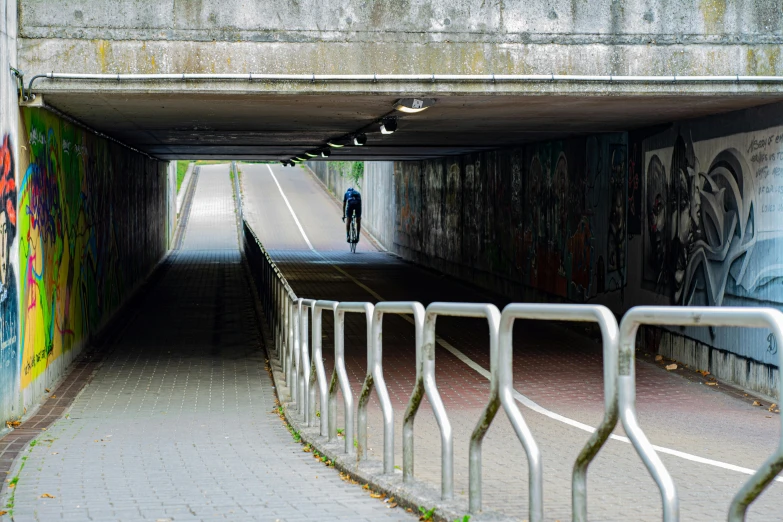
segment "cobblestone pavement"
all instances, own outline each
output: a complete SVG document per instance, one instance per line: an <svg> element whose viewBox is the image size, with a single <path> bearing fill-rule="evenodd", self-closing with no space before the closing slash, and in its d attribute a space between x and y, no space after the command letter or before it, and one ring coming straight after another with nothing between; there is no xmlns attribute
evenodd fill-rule
<svg viewBox="0 0 783 522"><path fill-rule="evenodd" d="M12 504L13 520L177 521L186 520L413 520L402 508L390 509L357 486L341 481L337 472L317 462L294 441L275 413L275 391L265 366L252 299L237 248L233 205L227 165L202 167L184 246L169 257L164 275L147 296L145 307L109 351L99 369L63 417L40 435L11 473L19 477L16 487L4 491L4 504Z"/></svg>
<svg viewBox="0 0 783 522"><path fill-rule="evenodd" d="M315 181L301 169L271 167L316 252L309 250L265 165L243 165L246 217L299 296L348 301L377 300L367 289L387 300L452 301L482 301L505 305L501 298L416 266L385 253L366 251L352 256L342 240L338 207L326 197ZM654 444L700 457L754 469L772 452L780 436L779 415L664 370L656 364L637 362L638 409L642 426ZM515 331L514 377L516 390L555 413L594 426L599 423L603 412L601 351L598 342L587 333L546 325L520 322ZM630 444L610 439L591 467L587 478L590 520L660 520L660 501L657 489ZM467 497L468 439L488 395L488 380L443 348L436 350L437 382L454 429L456 493ZM527 501L527 468L524 454L507 420L500 411L488 434L483 451L484 507L526 519ZM589 436L586 432L525 408L521 408L542 450L545 471L544 494L546 519L570 520L570 475L575 457ZM662 458L678 486L683 520L724 520L730 500L749 475L663 453ZM401 466L401 422L414 378L413 326L397 317L384 319L384 374L395 408L396 436L396 465ZM438 318L438 334L485 369L489 367L486 325L479 320ZM440 482L438 430L431 409L424 407L417 418L415 443L416 475L437 486ZM366 366L364 319L351 313L346 322L346 358L354 396L359 392ZM776 482L750 507L748 520L783 520L783 484ZM380 410L373 398L370 414L370 453L380 460L382 441ZM332 368L332 320L324 317L324 342L327 374ZM614 433L623 436L621 426Z"/></svg>

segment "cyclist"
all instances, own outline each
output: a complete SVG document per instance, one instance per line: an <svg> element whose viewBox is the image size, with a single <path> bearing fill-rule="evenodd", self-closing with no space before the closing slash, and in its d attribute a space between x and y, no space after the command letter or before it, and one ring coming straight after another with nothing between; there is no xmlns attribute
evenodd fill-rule
<svg viewBox="0 0 783 522"><path fill-rule="evenodd" d="M361 213L362 209L361 200L361 194L352 187L349 187L344 195L343 206L343 223L346 222L346 232L347 241L350 242L350 228L354 210L356 214L357 236L357 241L361 230ZM349 219L346 221L346 217Z"/></svg>

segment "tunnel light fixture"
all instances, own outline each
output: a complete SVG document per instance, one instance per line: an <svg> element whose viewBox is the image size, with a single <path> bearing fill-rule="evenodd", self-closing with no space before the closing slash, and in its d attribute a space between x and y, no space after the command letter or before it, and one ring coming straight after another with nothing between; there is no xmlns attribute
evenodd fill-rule
<svg viewBox="0 0 783 522"><path fill-rule="evenodd" d="M323 148L320 152L321 156L325 158L330 156L331 154L331 150L328 148L324 149Z"/></svg>
<svg viewBox="0 0 783 522"><path fill-rule="evenodd" d="M328 141L327 144L329 147L336 148L341 148L345 146L344 144L339 144L332 141Z"/></svg>
<svg viewBox="0 0 783 522"><path fill-rule="evenodd" d="M295 159L300 161L301 162L307 161L308 158L306 157L302 157L302 155L298 156L296 156Z"/></svg>
<svg viewBox="0 0 783 522"><path fill-rule="evenodd" d="M367 137L365 133L362 133L355 135L353 139L353 144L357 146L361 146L365 145L367 141Z"/></svg>
<svg viewBox="0 0 783 522"><path fill-rule="evenodd" d="M319 156L318 155L317 153L305 152L305 155L311 158Z"/></svg>
<svg viewBox="0 0 783 522"><path fill-rule="evenodd" d="M396 118L387 118L381 121L380 128L382 134L391 134L397 130L397 122Z"/></svg>
<svg viewBox="0 0 783 522"><path fill-rule="evenodd" d="M408 113L416 113L424 111L435 103L435 100L431 98L406 98L404 99L400 99L395 102L395 109L401 112Z"/></svg>

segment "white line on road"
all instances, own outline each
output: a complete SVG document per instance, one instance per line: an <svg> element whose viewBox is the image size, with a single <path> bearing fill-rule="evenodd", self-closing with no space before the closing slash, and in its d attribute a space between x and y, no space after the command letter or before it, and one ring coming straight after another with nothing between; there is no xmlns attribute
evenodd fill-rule
<svg viewBox="0 0 783 522"><path fill-rule="evenodd" d="M290 203L283 191L269 164L267 164L270 173L279 190L281 195L291 214L301 234L308 246L310 250L317 253L312 244L307 236Z"/></svg>
<svg viewBox="0 0 783 522"><path fill-rule="evenodd" d="M310 250L320 257L336 270L379 301L386 301L383 297L341 268L334 264L314 248L305 233L295 213L273 173L271 167L267 166L289 210ZM516 400L524 406L533 411L549 418L590 433L594 432L595 428L547 409L514 389L513 393ZM678 457L687 460L749 475L755 474L755 470L715 460L660 446L653 445L654 449L658 452ZM490 372L442 338L437 336L436 341L439 345L475 371L487 379L490 379ZM630 440L626 437L612 434L610 438L617 441L630 444ZM400 316L412 324L412 319L404 314ZM775 478L776 482L783 482L783 478Z"/></svg>

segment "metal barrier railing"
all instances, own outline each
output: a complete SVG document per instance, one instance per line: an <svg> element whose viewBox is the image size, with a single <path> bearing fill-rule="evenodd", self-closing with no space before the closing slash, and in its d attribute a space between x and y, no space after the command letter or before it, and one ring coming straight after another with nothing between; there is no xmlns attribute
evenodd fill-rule
<svg viewBox="0 0 783 522"><path fill-rule="evenodd" d="M328 406L328 422L329 426L328 440L334 440L337 436L337 393L338 383L343 396L345 426L344 430L345 453L352 455L354 447L353 395L345 366L344 343L345 313L365 313L367 328L367 347L371 346L371 324L374 305L364 302L346 302L339 303L335 310L334 330L335 334L335 353L334 368L329 389ZM368 347L368 368L371 365L370 352Z"/></svg>
<svg viewBox="0 0 783 522"><path fill-rule="evenodd" d="M423 341L423 329L425 309L420 302L380 302L375 305L372 321L372 361L368 366L366 376L357 406L358 446L361 452L358 458L365 459L367 454L361 449L367 447L367 406L372 390L376 389L383 415L384 431L383 469L386 474L394 473L394 413L383 375L382 362L382 327L384 314L412 314L415 327L415 351L418 362ZM413 419L406 414L403 430L403 479L406 483L413 478Z"/></svg>
<svg viewBox="0 0 783 522"><path fill-rule="evenodd" d="M316 385L318 389L320 397L320 404L322 409L327 406L329 389L323 364L322 341L322 311L331 309L335 316L338 303L334 301L318 300L315 304L313 311L312 354L311 358L310 385L310 396L309 400L310 410L310 417L314 418L316 414L315 395ZM321 436L328 436L328 415L323 412L320 415L320 432Z"/></svg>
<svg viewBox="0 0 783 522"><path fill-rule="evenodd" d="M783 312L769 308L735 307L710 308L706 307L656 307L647 306L633 308L626 313L620 324L619 379L618 377L620 418L631 442L658 486L662 497L664 522L679 521L679 499L674 481L638 424L635 402L635 368L634 359L637 330L642 325L677 326L727 326L771 329L776 339L783 339ZM736 522L744 520L748 506L753 502L783 468L783 437L777 449L737 492L731 503L728 516L729 522ZM783 350L779 354L779 367L783 369ZM779 395L783 398L783 381L779 381Z"/></svg>
<svg viewBox="0 0 783 522"><path fill-rule="evenodd" d="M367 407L372 390L377 391L384 422L383 472L394 473L394 413L383 376L382 321L386 313L411 315L416 331L416 378L403 423L403 483L413 480L414 419L425 393L431 403L441 436L441 497L445 500L453 498L453 433L435 382L435 327L437 316L486 317L489 327L490 353L490 397L471 435L469 461L469 511L474 514L481 509L481 445L484 437L501 405L526 452L529 466L529 521L543 519L542 470L540 451L517 405L513 388L513 327L515 319L594 322L599 325L603 340L604 416L575 461L572 476L572 520L587 521L586 470L620 419L630 440L661 492L664 522L679 521L679 500L674 482L639 425L635 405L635 373L634 358L636 335L640 325L675 326L724 326L770 328L777 339L783 338L783 313L771 308L635 307L625 314L619 328L613 314L603 306L555 304L510 304L500 313L494 305L471 303L433 303L425 309L418 302L342 303L298 298L250 228L245 223L245 239L258 250L246 248L246 255L254 262L251 270L259 285L258 289L266 318L275 334L274 346L293 401L309 427L314 421L316 386L320 394L321 408L328 403L328 416L321 414L320 433L332 441L337 437L337 391L342 391L345 413L345 454L354 454L353 396L345 365L345 313L364 313L367 326L367 369L357 407L358 433L356 439L358 461L367 459ZM748 507L783 469L783 438L776 450L734 496L728 516L730 522L743 521ZM332 308L335 328L334 367L328 388L323 364L321 312ZM313 328L309 351L307 309L311 311ZM779 351L779 367L783 369L783 350ZM783 379L778 393L783 397Z"/></svg>

